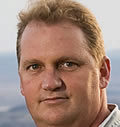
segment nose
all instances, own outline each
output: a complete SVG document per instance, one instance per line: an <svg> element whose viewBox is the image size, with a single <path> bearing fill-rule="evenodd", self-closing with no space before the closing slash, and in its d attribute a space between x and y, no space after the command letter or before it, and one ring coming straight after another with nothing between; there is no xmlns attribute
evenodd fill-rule
<svg viewBox="0 0 120 127"><path fill-rule="evenodd" d="M58 75L53 72L45 72L44 77L42 83L42 89L46 90L47 91L56 91L61 89L63 84L61 79Z"/></svg>

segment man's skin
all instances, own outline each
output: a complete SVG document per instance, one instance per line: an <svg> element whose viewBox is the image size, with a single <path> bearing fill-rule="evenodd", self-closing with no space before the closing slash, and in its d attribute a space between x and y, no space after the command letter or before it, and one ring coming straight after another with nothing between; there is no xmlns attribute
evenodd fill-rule
<svg viewBox="0 0 120 127"><path fill-rule="evenodd" d="M49 25L42 22L33 21L28 24L23 33L21 40L21 53L19 71L20 78L21 84L21 91L26 100L27 106L37 126L38 127L98 127L101 122L108 116L110 112L107 107L106 96L105 89L108 83L110 74L110 63L108 58L104 56L99 65L90 53L84 34L81 29L71 23L64 21L60 22L56 24Z"/></svg>

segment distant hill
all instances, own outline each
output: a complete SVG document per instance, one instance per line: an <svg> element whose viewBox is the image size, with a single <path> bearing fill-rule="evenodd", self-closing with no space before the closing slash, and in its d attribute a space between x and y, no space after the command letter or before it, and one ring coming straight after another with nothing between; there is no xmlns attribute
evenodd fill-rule
<svg viewBox="0 0 120 127"><path fill-rule="evenodd" d="M1 64L0 69L0 85L2 83L6 83L4 85L8 83L17 83L18 81L17 66L17 60L15 54L0 54L0 66Z"/></svg>
<svg viewBox="0 0 120 127"><path fill-rule="evenodd" d="M6 112L0 112L0 127L35 127L34 123L31 117L27 111L26 107L23 105L21 106L20 106L13 108L10 110Z"/></svg>
<svg viewBox="0 0 120 127"><path fill-rule="evenodd" d="M19 78L17 72L17 63L16 56L13 54L3 54L1 55L0 56L0 94L0 98L1 102L0 105L0 127L35 127L34 123L25 106L25 102L23 97L21 96L19 86ZM111 65L112 69L111 76L111 80L109 85L107 89L108 97L108 101L111 103L115 103L119 105L120 108L120 50L118 51L112 51L107 53L111 60ZM4 111L6 110L4 109L6 108L1 108L2 107L9 107L9 110Z"/></svg>
<svg viewBox="0 0 120 127"><path fill-rule="evenodd" d="M115 103L119 105L120 108L120 50L117 50L113 51L115 50L112 51L107 53L107 54L111 60L111 78L110 83L107 90L108 94L108 99L110 103Z"/></svg>

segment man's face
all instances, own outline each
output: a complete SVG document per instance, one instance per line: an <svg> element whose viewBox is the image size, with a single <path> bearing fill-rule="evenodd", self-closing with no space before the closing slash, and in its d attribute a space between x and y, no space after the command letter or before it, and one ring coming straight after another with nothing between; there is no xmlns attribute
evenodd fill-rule
<svg viewBox="0 0 120 127"><path fill-rule="evenodd" d="M67 125L68 123L76 125L75 127L77 127L82 124L84 124L84 127L90 125L97 115L100 109L100 91L99 82L100 78L99 70L94 59L88 51L88 47L83 33L78 27L71 24L67 22L62 22L57 24L51 25L47 25L41 22L36 22L34 21L27 25L22 36L21 41L21 58L19 70L21 85L21 92L25 97L27 106L33 118L37 125L41 124L40 125L44 127L48 125Z"/></svg>

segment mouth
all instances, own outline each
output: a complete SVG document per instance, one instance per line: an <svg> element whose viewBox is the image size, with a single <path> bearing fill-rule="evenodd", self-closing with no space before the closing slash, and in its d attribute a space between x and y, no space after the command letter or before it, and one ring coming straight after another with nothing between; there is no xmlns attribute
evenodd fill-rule
<svg viewBox="0 0 120 127"><path fill-rule="evenodd" d="M67 97L48 97L44 99L39 102L42 102L46 104L59 104L65 102L70 98Z"/></svg>

